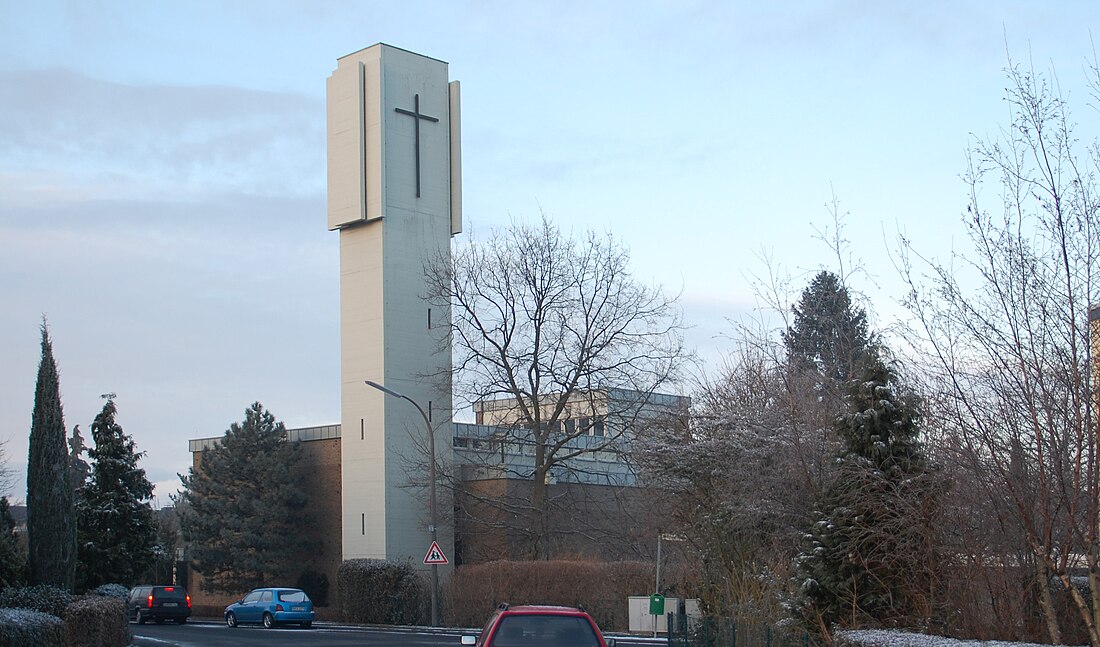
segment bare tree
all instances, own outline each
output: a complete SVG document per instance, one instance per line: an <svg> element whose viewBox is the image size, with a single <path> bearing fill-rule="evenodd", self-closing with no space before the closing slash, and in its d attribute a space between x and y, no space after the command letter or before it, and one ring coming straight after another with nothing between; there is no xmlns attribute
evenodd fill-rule
<svg viewBox="0 0 1100 647"><path fill-rule="evenodd" d="M472 406L481 422L494 428L493 437L484 439L504 454L525 457L520 461L501 460L508 478L525 481L527 491L513 498L499 516L524 535L530 557L547 558L550 506L548 485L558 473L578 469L582 458L606 452L618 455L652 407L652 395L674 385L688 357L683 346L681 316L675 298L667 296L660 288L644 284L631 276L628 250L612 236L591 234L577 238L564 234L545 216L535 224L516 223L482 241L474 240L456 251L450 265L438 261L426 268L433 298L451 303L456 410Z"/></svg>
<svg viewBox="0 0 1100 647"><path fill-rule="evenodd" d="M908 305L915 318L916 346L927 350L931 427L942 429L939 451L951 454L948 460L971 471L970 486L980 488L1002 531L1020 537L1032 560L1013 560L1017 569L1031 563L1035 570L1032 579L1051 642L1064 640L1055 587L1070 601L1092 644L1100 644L1100 552L1098 537L1100 453L1094 416L1095 396L1090 361L1089 306L1100 301L1098 254L1100 250L1100 197L1097 193L1098 147L1081 150L1066 101L1051 77L1009 62L1006 100L1012 111L1012 122L995 137L974 142L965 178L971 189L965 217L972 249L946 263L926 260L906 247L901 264L911 289ZM1074 567L1088 575L1088 591L1075 586L1071 578ZM1100 75L1093 65L1090 83L1096 99Z"/></svg>

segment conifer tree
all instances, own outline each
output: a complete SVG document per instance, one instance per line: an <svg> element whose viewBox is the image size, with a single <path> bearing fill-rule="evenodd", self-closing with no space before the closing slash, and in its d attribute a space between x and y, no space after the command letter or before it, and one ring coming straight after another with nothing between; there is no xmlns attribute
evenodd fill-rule
<svg viewBox="0 0 1100 647"><path fill-rule="evenodd" d="M49 584L69 590L73 589L76 561L76 542L74 500L69 471L69 455L66 449L66 433L60 396L59 377L47 326L44 320L41 326L41 354L29 442L27 485L28 566L30 583L35 584Z"/></svg>
<svg viewBox="0 0 1100 647"><path fill-rule="evenodd" d="M931 518L935 513L936 481L917 439L920 419L918 398L901 384L895 371L879 360L864 366L860 379L849 381L847 412L838 418L834 429L845 442L835 477L820 498L807 538L807 549L796 559L800 588L792 610L807 624L827 635L834 625L851 626L866 623L884 624L916 618L927 619L933 603L926 597L935 562L930 534Z"/></svg>
<svg viewBox="0 0 1100 647"><path fill-rule="evenodd" d="M79 491L85 485L90 473L90 467L83 457L87 450L82 436L80 432L80 425L75 425L68 441L70 461L70 473L74 494L79 498Z"/></svg>
<svg viewBox="0 0 1100 647"><path fill-rule="evenodd" d="M789 363L797 370L816 370L824 379L845 382L858 372L860 366L873 352L874 341L869 332L867 316L864 310L853 304L847 289L836 275L827 271L820 271L803 291L798 304L792 307L794 322L783 335Z"/></svg>
<svg viewBox="0 0 1100 647"><path fill-rule="evenodd" d="M11 512L7 496L0 498L0 589L23 584L25 578L26 562L15 533L16 523Z"/></svg>
<svg viewBox="0 0 1100 647"><path fill-rule="evenodd" d="M113 400L109 399L94 421L91 432L94 446L87 451L91 460L90 477L80 490L77 503L78 535L78 579L82 589L91 589L107 582L132 586L152 565L156 540L156 526L150 502L154 488L137 464L143 453L135 451L134 441L116 421L117 408Z"/></svg>
<svg viewBox="0 0 1100 647"><path fill-rule="evenodd" d="M180 524L189 547L194 569L203 575L203 589L214 592L235 592L261 586L292 581L301 569L301 560L311 545L302 530L309 522L305 515L307 497L300 484L298 443L287 442L285 426L257 402L246 409L244 423L233 423L217 445L203 452L199 465L181 477L184 488L179 498Z"/></svg>

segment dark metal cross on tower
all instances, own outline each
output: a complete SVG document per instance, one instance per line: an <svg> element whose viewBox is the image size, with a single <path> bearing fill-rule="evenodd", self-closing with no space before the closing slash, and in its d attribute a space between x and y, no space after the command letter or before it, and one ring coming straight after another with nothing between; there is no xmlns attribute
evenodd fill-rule
<svg viewBox="0 0 1100 647"><path fill-rule="evenodd" d="M414 110L411 111L403 108L395 108L396 112L414 117L415 131L415 161L416 183L416 196L418 199L421 195L420 168L420 123L421 119L433 122L439 122L438 118L425 115L420 112L419 99L419 94L414 94Z"/></svg>

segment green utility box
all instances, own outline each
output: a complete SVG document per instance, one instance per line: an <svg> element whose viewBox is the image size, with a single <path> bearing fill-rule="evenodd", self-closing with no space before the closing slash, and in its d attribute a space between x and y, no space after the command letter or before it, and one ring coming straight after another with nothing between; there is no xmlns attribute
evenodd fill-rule
<svg viewBox="0 0 1100 647"><path fill-rule="evenodd" d="M656 593L650 596L649 614L656 616L660 616L664 615L665 607L665 598L662 594Z"/></svg>

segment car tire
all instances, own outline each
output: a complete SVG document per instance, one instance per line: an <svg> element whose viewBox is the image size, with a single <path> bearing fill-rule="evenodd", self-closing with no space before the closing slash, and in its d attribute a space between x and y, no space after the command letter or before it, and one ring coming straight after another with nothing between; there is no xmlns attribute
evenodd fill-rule
<svg viewBox="0 0 1100 647"><path fill-rule="evenodd" d="M301 623L301 627L304 629L309 629L313 626L311 621L306 621Z"/></svg>
<svg viewBox="0 0 1100 647"><path fill-rule="evenodd" d="M155 618L155 623L159 625L163 625L165 623L165 619L163 618L157 617L159 618Z"/></svg>
<svg viewBox="0 0 1100 647"><path fill-rule="evenodd" d="M146 621L145 617L141 610L135 610L135 619L136 623L140 625L144 625Z"/></svg>
<svg viewBox="0 0 1100 647"><path fill-rule="evenodd" d="M228 612L225 617L225 620L228 627L232 628L236 628L238 625L237 618L233 612Z"/></svg>
<svg viewBox="0 0 1100 647"><path fill-rule="evenodd" d="M263 624L264 628L270 629L275 627L275 620L273 616L269 613L265 612L263 616Z"/></svg>
<svg viewBox="0 0 1100 647"><path fill-rule="evenodd" d="M181 618L177 619L178 624L186 624L188 619L186 618Z"/></svg>

